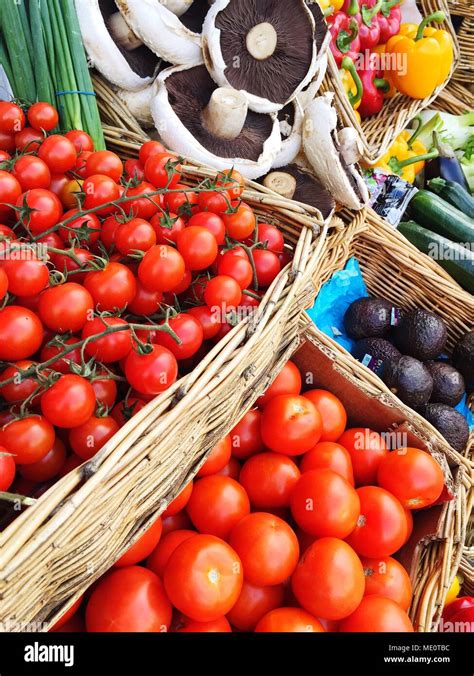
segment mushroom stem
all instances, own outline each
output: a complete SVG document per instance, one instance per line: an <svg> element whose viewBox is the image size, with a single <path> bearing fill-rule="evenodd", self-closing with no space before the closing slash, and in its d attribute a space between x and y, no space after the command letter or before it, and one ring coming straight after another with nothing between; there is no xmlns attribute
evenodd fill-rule
<svg viewBox="0 0 474 676"><path fill-rule="evenodd" d="M362 154L359 137L355 129L351 127L345 127L337 132L337 138L339 146L339 150L343 156L346 163L350 165L357 163L361 159Z"/></svg>
<svg viewBox="0 0 474 676"><path fill-rule="evenodd" d="M277 45L278 37L276 30L270 22L263 22L254 26L253 26L246 36L246 47L248 52L257 60L265 60L274 54Z"/></svg>
<svg viewBox="0 0 474 676"><path fill-rule="evenodd" d="M222 87L216 89L212 94L209 102L202 115L202 121L207 130L219 138L230 139L235 139L241 132L247 116L248 106L246 98L244 94L230 88Z"/></svg>
<svg viewBox="0 0 474 676"><path fill-rule="evenodd" d="M110 16L108 23L108 27L113 37L120 46L127 51L133 51L142 45L142 42L128 25L119 11Z"/></svg>
<svg viewBox="0 0 474 676"><path fill-rule="evenodd" d="M292 199L295 193L297 185L296 179L291 175L285 172L274 171L269 173L263 180L263 185L284 197L288 199Z"/></svg>
<svg viewBox="0 0 474 676"><path fill-rule="evenodd" d="M193 3L194 0L159 0L160 4L164 5L166 8L178 17L182 16L190 7Z"/></svg>

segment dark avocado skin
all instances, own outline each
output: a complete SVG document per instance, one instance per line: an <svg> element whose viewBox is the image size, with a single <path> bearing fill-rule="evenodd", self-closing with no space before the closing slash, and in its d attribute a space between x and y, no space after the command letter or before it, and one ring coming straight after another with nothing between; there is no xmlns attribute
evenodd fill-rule
<svg viewBox="0 0 474 676"><path fill-rule="evenodd" d="M470 390L474 389L474 331L471 331L466 334L456 346L453 353L453 364L462 374Z"/></svg>
<svg viewBox="0 0 474 676"><path fill-rule="evenodd" d="M357 360L362 360L365 356L367 354L378 360L385 362L391 359L400 359L401 354L395 346L387 340L382 338L363 338L356 342L353 349L353 355Z"/></svg>
<svg viewBox="0 0 474 676"><path fill-rule="evenodd" d="M372 337L382 337L389 334L391 327L391 314L394 306L389 302L383 299L363 297L353 302L349 307L344 316L344 325L347 332L352 338L357 339Z"/></svg>
<svg viewBox="0 0 474 676"><path fill-rule="evenodd" d="M429 403L440 403L455 407L461 400L465 392L465 383L463 377L459 371L451 365L444 362L434 362L432 361L425 364L433 379L433 389Z"/></svg>
<svg viewBox="0 0 474 676"><path fill-rule="evenodd" d="M423 361L436 359L443 351L446 343L447 335L446 325L438 316L431 312L421 309L416 309L404 315L395 330L395 344L402 353Z"/></svg>
<svg viewBox="0 0 474 676"><path fill-rule="evenodd" d="M383 379L387 386L405 403L412 408L416 408L428 403L433 389L433 380L428 370L424 364L415 358L408 356L401 356L400 358L386 362L383 374Z"/></svg>
<svg viewBox="0 0 474 676"><path fill-rule="evenodd" d="M466 446L469 438L469 427L467 422L463 415L449 406L444 404L430 403L421 409L422 414L444 437L449 444L458 452L462 452Z"/></svg>

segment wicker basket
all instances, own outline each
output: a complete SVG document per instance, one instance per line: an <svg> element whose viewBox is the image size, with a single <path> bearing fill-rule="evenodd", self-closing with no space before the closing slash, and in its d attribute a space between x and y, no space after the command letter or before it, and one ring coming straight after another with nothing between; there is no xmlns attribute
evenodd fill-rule
<svg viewBox="0 0 474 676"><path fill-rule="evenodd" d="M367 426L380 432L388 430L404 431L408 434L409 444L430 451L437 459L444 470L446 483L454 496L452 500L415 515L414 535L409 543L400 553L399 558L410 572L414 591L410 614L416 631L435 631L444 603L444 598L458 569L466 537L468 494L471 488L470 465L463 456L453 451L448 454L449 468L445 456L436 439L432 439L429 427L424 420L405 407L401 403L370 370L355 360L333 340L311 325L304 333L305 343L292 358L305 373L309 364L314 366L310 369L315 375L313 386L318 387L329 387L353 414L348 424L356 426ZM323 355L319 358L313 354L315 350Z"/></svg>
<svg viewBox="0 0 474 676"><path fill-rule="evenodd" d="M467 85L474 85L474 5L471 5L470 14L464 17L458 32L459 52L459 62L453 74L453 79L464 83Z"/></svg>
<svg viewBox="0 0 474 676"><path fill-rule="evenodd" d="M279 275L266 293L255 315L247 317L222 339L189 375L183 377L139 412L90 460L61 479L32 505L26 509L2 532L0 542L0 628L5 622L34 623L43 630L52 622L139 537L196 472L204 461L206 454L237 422L268 383L268 375L288 359L298 338L301 310L311 305L315 295L314 277L328 229L318 216L318 212L282 198L256 184L247 184L243 197L267 221L279 225L287 242L294 250L293 260ZM188 183L216 174L206 169L188 165L183 171ZM125 131L108 129L108 138L117 136L131 154L138 146L129 139L124 141Z"/></svg>
<svg viewBox="0 0 474 676"><path fill-rule="evenodd" d="M474 6L470 0L447 0L450 13L456 16L469 16L474 17Z"/></svg>
<svg viewBox="0 0 474 676"><path fill-rule="evenodd" d="M463 83L456 81L453 78L448 85L440 94L436 100L436 109L441 111L459 115L474 110L474 94L465 87ZM474 72L473 74L473 87L474 85Z"/></svg>
<svg viewBox="0 0 474 676"><path fill-rule="evenodd" d="M322 89L328 91L335 91L335 103L341 118L345 125L354 127L360 134L363 150L363 157L368 162L374 162L386 152L396 136L403 131L411 119L419 112L430 104L443 89L446 83L436 89L432 96L421 100L412 99L404 95L398 94L394 97L385 101L383 108L379 113L365 120L359 124L342 85L337 65L333 57L329 54L327 75L324 80ZM417 0L417 4L424 16L438 10L444 11L448 17L443 27L453 36L455 56L450 75L451 77L458 60L458 49L456 35L449 17L449 12L446 0Z"/></svg>

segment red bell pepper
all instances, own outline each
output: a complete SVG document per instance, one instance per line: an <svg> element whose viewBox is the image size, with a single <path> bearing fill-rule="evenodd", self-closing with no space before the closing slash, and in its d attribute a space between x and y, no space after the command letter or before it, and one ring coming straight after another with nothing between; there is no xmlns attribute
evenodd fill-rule
<svg viewBox="0 0 474 676"><path fill-rule="evenodd" d="M353 60L356 59L360 51L359 29L357 21L353 17L349 17L346 13L339 11L329 18L329 30L332 37L330 47L339 68L343 58L347 56Z"/></svg>
<svg viewBox="0 0 474 676"><path fill-rule="evenodd" d="M380 13L378 14L377 19L380 29L380 33L379 44L385 44L393 36L399 33L401 21L401 9L400 4L401 0L388 0L383 2Z"/></svg>
<svg viewBox="0 0 474 676"><path fill-rule="evenodd" d="M358 0L345 0L343 7L348 16L352 16L357 22L359 30L360 47L362 51L375 47L380 42L380 27L378 21L378 14L383 5L384 0L366 0L360 7Z"/></svg>
<svg viewBox="0 0 474 676"><path fill-rule="evenodd" d="M389 85L386 79L377 77L378 73L373 63L370 60L366 68L358 68L357 72L361 80L363 89L363 93L360 105L358 109L362 119L364 119L379 112L383 108L384 98L383 93L389 89Z"/></svg>

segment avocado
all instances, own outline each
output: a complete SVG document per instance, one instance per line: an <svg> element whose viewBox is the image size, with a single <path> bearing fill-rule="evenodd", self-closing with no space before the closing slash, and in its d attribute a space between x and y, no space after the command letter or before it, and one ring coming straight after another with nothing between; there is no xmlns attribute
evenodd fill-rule
<svg viewBox="0 0 474 676"><path fill-rule="evenodd" d="M474 388L474 331L470 331L459 341L455 347L453 354L453 364L462 374L470 390Z"/></svg>
<svg viewBox="0 0 474 676"><path fill-rule="evenodd" d="M430 403L421 409L422 414L443 436L452 447L459 452L463 451L469 439L469 427L467 422L463 415L448 405L436 403Z"/></svg>
<svg viewBox="0 0 474 676"><path fill-rule="evenodd" d="M354 357L360 361L360 360L364 359L365 355L369 355L375 359L385 362L391 359L399 359L402 355L395 346L387 340L382 338L364 338L357 341L354 346L352 353Z"/></svg>
<svg viewBox="0 0 474 676"><path fill-rule="evenodd" d="M347 332L353 339L359 339L369 337L382 337L388 335L391 328L391 319L394 306L389 302L383 299L367 297L363 297L353 302L346 311L344 318L344 325Z"/></svg>
<svg viewBox="0 0 474 676"><path fill-rule="evenodd" d="M428 370L424 364L415 358L408 356L402 356L399 358L390 360L386 363L382 377L387 386L405 403L410 407L415 408L427 404L430 399L433 387L433 380Z"/></svg>
<svg viewBox="0 0 474 676"><path fill-rule="evenodd" d="M434 313L423 309L415 309L404 315L395 330L395 344L401 352L422 361L431 360L436 359L442 352L445 346L447 338L447 331L445 323Z"/></svg>
<svg viewBox="0 0 474 676"><path fill-rule="evenodd" d="M463 377L460 372L451 365L445 362L438 362L430 361L425 364L433 379L433 389L430 400L431 403L440 403L454 407L460 402L465 392L465 385Z"/></svg>

